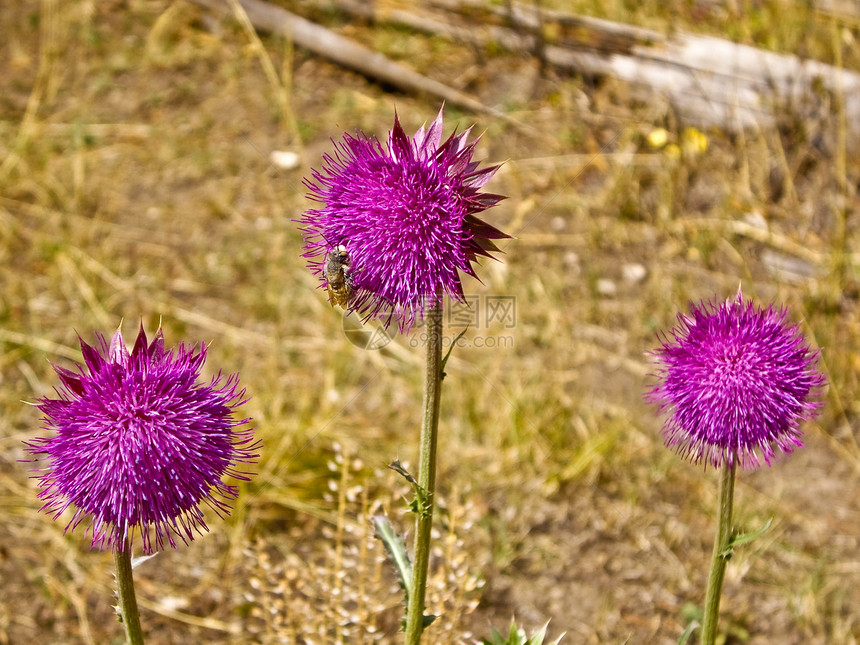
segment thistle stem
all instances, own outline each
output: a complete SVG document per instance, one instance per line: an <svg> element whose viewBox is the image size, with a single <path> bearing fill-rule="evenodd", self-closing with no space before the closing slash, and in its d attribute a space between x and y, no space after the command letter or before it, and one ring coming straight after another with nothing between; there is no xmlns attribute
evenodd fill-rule
<svg viewBox="0 0 860 645"><path fill-rule="evenodd" d="M405 644L410 645L419 645L424 627L424 603L429 560L431 531L435 486L437 441L442 379L442 305L441 300L427 312L427 347L423 402L423 416L420 443L418 482L425 504L420 504L416 516L413 568L408 597Z"/></svg>
<svg viewBox="0 0 860 645"><path fill-rule="evenodd" d="M718 523L707 589L701 641L702 645L714 645L716 640L721 590L727 564L731 555L733 495L736 465L734 463L722 465L720 488L720 506Z"/></svg>
<svg viewBox="0 0 860 645"><path fill-rule="evenodd" d="M114 549L114 554L116 566L117 588L117 595L119 602L119 612L121 621L125 628L128 645L144 645L135 593L131 561L131 547L130 540L126 539L122 549Z"/></svg>

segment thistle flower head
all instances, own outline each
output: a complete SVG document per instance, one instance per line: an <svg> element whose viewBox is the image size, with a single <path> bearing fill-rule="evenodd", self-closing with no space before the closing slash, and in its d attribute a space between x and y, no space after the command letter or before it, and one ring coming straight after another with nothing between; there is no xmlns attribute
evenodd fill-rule
<svg viewBox="0 0 860 645"><path fill-rule="evenodd" d="M806 345L797 325L791 325L785 308L757 308L752 301L744 300L740 289L736 298L722 303L703 302L691 307L690 316L678 314L679 324L653 353L658 365L658 384L645 396L669 413L663 428L666 444L695 463L703 462L717 468L724 464L752 468L759 467L761 457L769 465L777 449L786 454L802 445L799 422L814 417L821 402L813 400L825 383L825 378L817 369L818 354Z"/></svg>
<svg viewBox="0 0 860 645"><path fill-rule="evenodd" d="M467 142L470 129L442 140L442 111L432 123L408 137L396 116L386 149L376 139L359 132L355 137L347 134L335 146L334 155L324 155L322 170L315 170L305 182L310 198L321 206L305 212L299 220L306 242L304 257L309 258L309 267L320 277L320 286L337 287L330 299L358 312L364 319L388 315L388 322L396 317L400 330L407 332L416 319L445 295L463 300L460 272L475 275L472 264L477 258L498 250L492 240L509 236L477 218L476 214L498 203L504 197L479 191L496 172L498 165L479 169L479 162L471 161L477 141Z"/></svg>
<svg viewBox="0 0 860 645"><path fill-rule="evenodd" d="M228 500L236 497L237 489L220 481L226 474L246 481L249 476L234 469L237 464L255 461L253 430L236 430L250 419L233 420L233 411L246 400L235 373L225 378L219 373L206 383L197 382L206 356L205 344L198 350L181 344L174 350L166 350L161 328L149 344L142 325L131 353L117 330L110 342L98 333L96 347L80 341L86 369L78 364L76 371L54 365L62 385L54 390L60 397L39 399L45 429L55 434L26 443L26 450L45 463L38 476L45 511L57 517L71 505L76 508L66 530L74 529L86 516L91 516L92 547L122 550L137 529L141 533L144 553L163 549L166 541L175 548L177 535L185 544L207 528L200 505L206 504L222 517L229 512Z"/></svg>

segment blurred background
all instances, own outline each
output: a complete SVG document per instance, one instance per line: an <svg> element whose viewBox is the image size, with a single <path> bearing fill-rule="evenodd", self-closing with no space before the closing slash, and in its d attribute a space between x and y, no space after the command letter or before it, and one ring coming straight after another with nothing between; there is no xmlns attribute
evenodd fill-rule
<svg viewBox="0 0 860 645"><path fill-rule="evenodd" d="M498 262L486 261L463 285L477 314L445 369L440 442L439 503L428 610L441 616L425 633L428 643L474 642L515 618L531 631L550 620L548 633L568 643L674 643L703 600L717 507L717 474L685 462L663 446L657 412L642 401L650 373L647 352L690 302L744 293L762 303L784 303L820 355L829 384L821 417L804 427L806 446L770 467L738 476L734 514L740 532L774 523L762 537L734 552L724 587L721 625L727 643L856 643L860 638L860 344L857 120L860 8L856 2L545 0L524 6L502 2L347 3L274 0L280 8L438 84L421 87L345 67L317 32L256 29L241 4L151 0L21 0L0 6L0 414L0 643L121 643L123 633L113 613L112 556L92 551L82 529L64 536L65 522L41 514L21 442L41 435L36 399L57 385L51 362L67 367L80 358L77 340L123 327L128 340L141 320L149 333L162 323L168 344L211 342L207 372L240 372L263 449L255 480L245 485L228 521L211 516L210 533L142 564L135 573L145 632L150 643L395 643L403 606L396 578L371 530L371 516L386 513L400 533L411 529L403 480L385 466L395 458L413 468L420 422L422 364L421 331L367 348L355 320L332 308L300 256L303 241L292 220L309 206L301 180L343 134L360 129L385 140L396 110L408 133L434 118L445 99L445 134L474 125L481 138L476 158L505 163L486 189L510 196L485 218L511 235ZM742 62L730 73L698 69L687 43L722 51L700 36L760 49L760 66ZM650 60L683 72L684 88L657 69L632 67ZM823 65L807 78L795 73L803 60ZM464 321L451 317L447 337L453 340ZM741 61L714 54L704 65Z"/></svg>

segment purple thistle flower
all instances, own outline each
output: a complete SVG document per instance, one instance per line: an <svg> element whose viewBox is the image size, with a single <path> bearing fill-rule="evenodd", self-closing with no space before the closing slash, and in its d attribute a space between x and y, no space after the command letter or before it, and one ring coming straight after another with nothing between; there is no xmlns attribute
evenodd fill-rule
<svg viewBox="0 0 860 645"><path fill-rule="evenodd" d="M345 134L342 141L335 144L335 155L324 154L322 170L312 170L312 178L304 180L311 199L322 207L306 211L299 220L306 242L304 254L312 271L320 277L320 286L344 287L329 298L368 319L387 316L386 325L396 316L401 332L407 332L416 318L447 296L463 301L460 271L475 276L472 264L477 258L499 250L491 240L510 237L475 216L502 200L503 196L479 192L498 169L498 165L479 169L472 157L477 141L466 143L471 128L442 142L442 110L429 128L421 127L410 140L396 116L385 150L377 139L359 132L355 137Z"/></svg>
<svg viewBox="0 0 860 645"><path fill-rule="evenodd" d="M658 365L658 383L645 397L670 412L663 429L667 445L695 463L703 462L717 468L725 464L756 469L760 464L760 455L769 466L776 447L785 454L802 445L799 421L814 418L821 403L810 398L819 393L827 380L817 369L818 353L805 344L798 325L790 325L786 308L756 308L752 301L745 301L739 289L736 299L718 303L705 302L691 306L690 316L678 314L679 325L671 331L671 338L661 335L662 346L652 353Z"/></svg>
<svg viewBox="0 0 860 645"><path fill-rule="evenodd" d="M233 411L246 401L244 389L239 389L238 373L223 378L220 372L205 384L196 382L207 353L205 344L197 351L180 343L175 350L166 351L160 327L150 345L142 326L130 354L118 329L110 342L97 332L98 348L79 340L88 373L79 364L76 371L53 365L63 385L55 389L60 398L41 398L38 403L45 429L57 434L26 443L28 452L48 462L38 477L45 511L57 517L71 505L76 509L65 531L75 528L89 514L93 548L107 547L121 551L136 529L140 530L145 554L164 549L165 540L174 548L176 535L186 544L198 533L207 530L200 504L205 503L221 517L230 512L229 504L213 496L213 491L227 499L235 499L238 490L220 480L225 475L248 481L248 474L233 469L239 462L250 463L256 459L253 429L235 430L251 419L233 420Z"/></svg>

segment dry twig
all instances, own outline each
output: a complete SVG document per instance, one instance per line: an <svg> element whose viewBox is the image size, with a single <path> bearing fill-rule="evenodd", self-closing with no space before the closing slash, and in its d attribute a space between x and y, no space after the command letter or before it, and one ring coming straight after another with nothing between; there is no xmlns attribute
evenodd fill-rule
<svg viewBox="0 0 860 645"><path fill-rule="evenodd" d="M486 113L518 125L509 116L483 104L473 97L440 82L422 75L326 28L278 7L259 0L238 0L255 29L277 33L292 39L295 44L324 57L338 64L408 92L436 96L448 102L479 113ZM230 11L229 0L191 0L196 4L219 11Z"/></svg>

